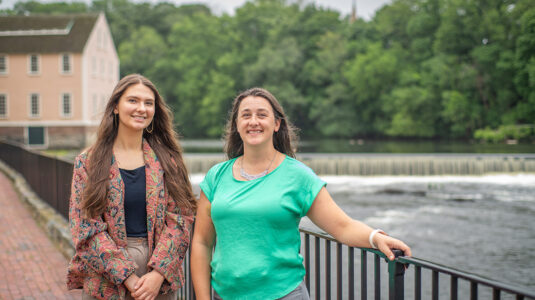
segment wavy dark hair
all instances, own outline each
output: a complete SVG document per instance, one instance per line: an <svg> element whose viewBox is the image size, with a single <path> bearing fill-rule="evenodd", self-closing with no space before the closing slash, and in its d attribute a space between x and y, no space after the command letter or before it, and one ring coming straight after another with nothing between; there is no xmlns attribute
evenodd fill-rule
<svg viewBox="0 0 535 300"><path fill-rule="evenodd" d="M224 150L228 158L231 159L243 155L243 142L237 129L236 121L238 114L240 105L243 99L250 96L257 97L261 97L267 100L270 104L274 112L275 120L280 120L280 126L278 131L274 133L273 140L274 148L280 152L294 158L296 150L294 147L297 141L296 129L286 116L282 107L276 98L268 91L262 88L254 87L241 93L234 99L232 108L229 114L229 118L227 122L225 134L225 143Z"/></svg>
<svg viewBox="0 0 535 300"><path fill-rule="evenodd" d="M82 209L87 216L94 217L101 215L105 210L107 203L108 183L113 153L113 145L118 133L118 122L114 122L114 110L126 89L137 84L142 84L151 89L155 97L155 112L152 122L153 130L151 134L144 130L143 136L154 151L164 171L164 184L168 193L181 209L194 211L196 207L196 202L189 179L186 167L182 157L182 150L178 141L178 135L173 128L171 111L151 81L142 75L136 74L131 74L122 78L115 87L105 109L103 117L98 128L96 141L88 150L89 155L88 172L88 182L83 194L81 205Z"/></svg>

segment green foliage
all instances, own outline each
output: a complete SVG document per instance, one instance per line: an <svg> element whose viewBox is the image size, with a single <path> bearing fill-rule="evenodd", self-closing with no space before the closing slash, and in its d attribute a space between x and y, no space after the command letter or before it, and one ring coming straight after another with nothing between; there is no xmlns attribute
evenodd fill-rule
<svg viewBox="0 0 535 300"><path fill-rule="evenodd" d="M14 6L13 10L15 14L22 15L26 15L30 13L37 14L60 14L79 13L83 13L88 11L88 7L85 2L61 2L43 3L36 1L29 1L25 2L17 2Z"/></svg>
<svg viewBox="0 0 535 300"><path fill-rule="evenodd" d="M121 61L121 75L136 72L144 74L153 80L172 108L180 132L187 137L221 137L231 102L237 93L253 86L268 88L281 102L290 118L301 130L302 135L310 137L353 138L361 136L439 138L474 138L495 142L533 139L533 128L514 124L531 124L535 118L535 6L533 0L394 0L380 9L370 21L359 19L354 22L337 12L319 7L312 3L286 0L249 0L230 15L215 16L205 4L191 4L178 6L170 2L139 2L131 0L94 0L90 5L83 2L17 2L12 10L2 10L0 14L105 12Z"/></svg>
<svg viewBox="0 0 535 300"><path fill-rule="evenodd" d="M357 54L355 58L346 64L344 70L344 77L348 84L352 98L355 103L355 108L361 125L359 134L377 134L383 122L381 107L385 95L389 94L394 86L396 85L398 74L400 70L400 64L398 60L397 49L384 49L380 43L374 43L369 45L366 53L361 54Z"/></svg>
<svg viewBox="0 0 535 300"><path fill-rule="evenodd" d="M481 141L493 143L498 143L503 142L508 140L519 141L535 141L535 125L504 125L506 126L501 126L495 130L488 127L481 129L476 130L474 134L474 138Z"/></svg>
<svg viewBox="0 0 535 300"><path fill-rule="evenodd" d="M162 37L151 27L142 26L132 32L132 33L129 39L125 40L119 47L119 55L121 59L121 66L123 74L138 73L148 74L146 75L149 76L155 72L154 67L156 62L162 58L165 54L166 44Z"/></svg>
<svg viewBox="0 0 535 300"><path fill-rule="evenodd" d="M385 132L391 136L414 137L431 137L435 136L435 122L438 117L436 113L436 104L431 101L429 91L416 85L411 86L396 88L387 97L387 101L384 100L383 109L388 115L392 116L391 121Z"/></svg>
<svg viewBox="0 0 535 300"><path fill-rule="evenodd" d="M480 106L475 103L468 98L462 93L456 90L452 90L448 91L443 91L442 98L443 109L442 114L443 118L451 123L451 130L454 135L458 137L469 137L469 135L476 127L475 123L480 113Z"/></svg>

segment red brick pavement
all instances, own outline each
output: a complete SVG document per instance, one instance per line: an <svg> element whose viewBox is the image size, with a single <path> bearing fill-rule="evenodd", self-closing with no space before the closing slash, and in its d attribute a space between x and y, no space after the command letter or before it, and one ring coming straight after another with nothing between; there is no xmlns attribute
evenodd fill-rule
<svg viewBox="0 0 535 300"><path fill-rule="evenodd" d="M55 247L47 237L43 229L38 226L32 217L26 206L22 203L11 182L4 174L0 171L0 299L4 300L13 299L81 299L80 291L68 291L65 283L68 261Z"/></svg>

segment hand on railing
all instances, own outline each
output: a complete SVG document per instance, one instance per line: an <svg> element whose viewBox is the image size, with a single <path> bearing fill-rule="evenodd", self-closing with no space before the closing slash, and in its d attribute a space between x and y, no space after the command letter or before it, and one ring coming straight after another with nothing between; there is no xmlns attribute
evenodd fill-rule
<svg viewBox="0 0 535 300"><path fill-rule="evenodd" d="M383 232L378 232L378 234L375 234L373 238L373 242L372 246L376 246L376 248L386 255L388 260L393 260L397 257L392 250L396 249L400 250L404 255L402 256L408 256L408 257L412 256L410 247L403 242L387 235Z"/></svg>
<svg viewBox="0 0 535 300"><path fill-rule="evenodd" d="M392 249L392 251L395 257L395 259L402 256L405 256L403 251L398 249ZM407 263L403 263L404 269L405 270L407 270L408 269L410 265ZM386 262L390 262L389 261L386 257L385 260Z"/></svg>

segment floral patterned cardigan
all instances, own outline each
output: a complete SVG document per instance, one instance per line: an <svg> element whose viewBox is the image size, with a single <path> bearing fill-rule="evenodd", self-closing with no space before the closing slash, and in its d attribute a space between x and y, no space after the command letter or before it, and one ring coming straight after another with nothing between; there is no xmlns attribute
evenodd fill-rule
<svg viewBox="0 0 535 300"><path fill-rule="evenodd" d="M83 288L85 293L100 299L125 299L126 287L121 283L135 271L136 265L126 250L127 242L124 208L124 184L121 178L117 162L114 157L110 170L108 198L108 204L103 215L91 219L83 217L80 206L84 189L88 180L87 169L89 153L85 152L76 157L74 165L69 214L71 233L76 252L68 267L67 284L69 289ZM193 212L179 207L166 191L163 178L164 173L156 155L147 141L143 140L143 151L146 174L146 191L148 242L150 259L148 263L149 270L154 268L165 277L160 292L165 293L179 288L184 282L182 263L189 244L193 218Z"/></svg>

